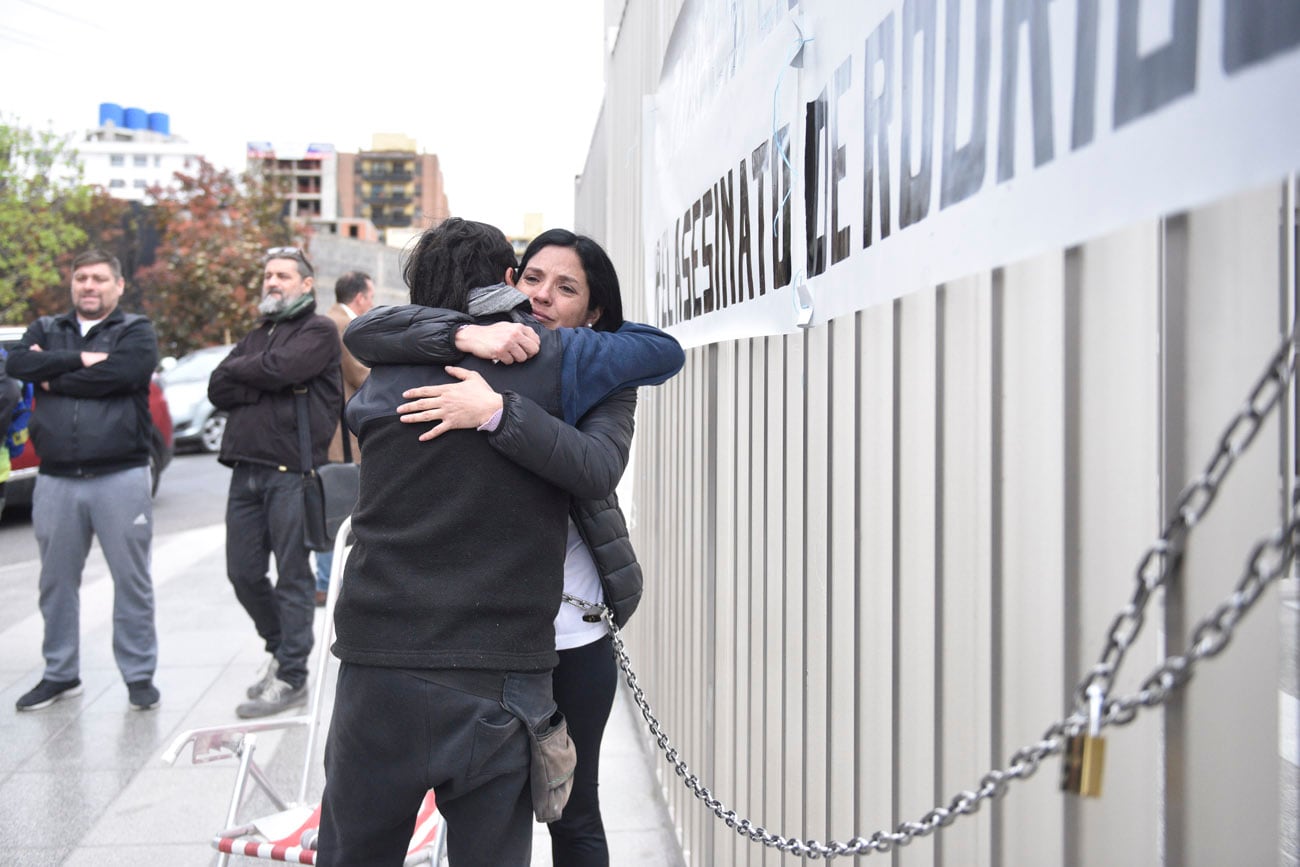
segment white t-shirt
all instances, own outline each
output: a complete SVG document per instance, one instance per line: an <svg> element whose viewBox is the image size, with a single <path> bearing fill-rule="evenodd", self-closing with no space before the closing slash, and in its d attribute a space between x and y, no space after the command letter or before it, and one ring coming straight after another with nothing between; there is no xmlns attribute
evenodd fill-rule
<svg viewBox="0 0 1300 867"><path fill-rule="evenodd" d="M604 604L603 589L595 563L587 546L571 518L568 522L568 538L566 547L564 593L589 602ZM592 623L583 620L584 611L567 602L562 602L554 623L556 635L556 650L566 650L584 646L602 638L608 631L602 619Z"/></svg>

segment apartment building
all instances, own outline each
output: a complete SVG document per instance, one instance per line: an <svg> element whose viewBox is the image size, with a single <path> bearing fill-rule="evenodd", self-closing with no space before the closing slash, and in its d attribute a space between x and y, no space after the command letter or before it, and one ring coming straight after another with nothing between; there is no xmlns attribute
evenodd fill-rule
<svg viewBox="0 0 1300 867"><path fill-rule="evenodd" d="M249 171L279 181L287 204L285 215L288 219L305 223L319 220L334 221L340 216L338 208L338 156L332 143L320 143L279 145L266 141L247 142L247 167Z"/></svg>
<svg viewBox="0 0 1300 867"><path fill-rule="evenodd" d="M191 144L170 132L170 115L160 112L150 112L138 107L125 108L115 103L100 103L98 126L86 132L84 140L75 147L82 164L84 181L88 184L101 186L114 198L143 202L150 187L170 185L175 173L195 170L200 156Z"/></svg>
<svg viewBox="0 0 1300 867"><path fill-rule="evenodd" d="M371 149L338 156L338 201L340 218L366 218L383 233L401 234L402 229L422 230L448 217L450 212L438 155L419 152L416 140L401 134L374 134Z"/></svg>

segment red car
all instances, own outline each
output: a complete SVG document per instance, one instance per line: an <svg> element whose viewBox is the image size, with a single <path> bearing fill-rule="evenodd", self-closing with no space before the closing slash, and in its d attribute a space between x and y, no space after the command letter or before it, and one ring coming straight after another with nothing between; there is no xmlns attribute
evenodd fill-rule
<svg viewBox="0 0 1300 867"><path fill-rule="evenodd" d="M172 420L165 397L155 374L150 384L150 408L154 427L150 453L150 464L153 488L155 494L163 471L172 459L174 449ZM29 441L20 456L11 459L11 473L4 490L6 508L13 506L30 506L39 464L39 458L33 443ZM19 343L26 330L25 326L0 326L0 343L6 350ZM35 403L39 403L39 390L36 391Z"/></svg>

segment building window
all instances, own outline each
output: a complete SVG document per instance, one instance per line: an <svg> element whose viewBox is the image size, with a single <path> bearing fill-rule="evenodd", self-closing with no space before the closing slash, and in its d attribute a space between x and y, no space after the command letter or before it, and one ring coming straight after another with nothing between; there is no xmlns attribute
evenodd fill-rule
<svg viewBox="0 0 1300 867"><path fill-rule="evenodd" d="M143 179L135 179L133 182L133 187L140 189L147 189L148 183Z"/></svg>
<svg viewBox="0 0 1300 867"><path fill-rule="evenodd" d="M148 157L145 155L135 155L133 158L133 165L139 167L147 166L148 162Z"/></svg>
<svg viewBox="0 0 1300 867"><path fill-rule="evenodd" d="M115 167L124 166L125 162L123 154L111 154L109 159L110 165Z"/></svg>
<svg viewBox="0 0 1300 867"><path fill-rule="evenodd" d="M121 179L112 179L109 183L109 188L125 188L125 181Z"/></svg>
<svg viewBox="0 0 1300 867"><path fill-rule="evenodd" d="M153 164L156 168L161 166L161 155L155 155Z"/></svg>

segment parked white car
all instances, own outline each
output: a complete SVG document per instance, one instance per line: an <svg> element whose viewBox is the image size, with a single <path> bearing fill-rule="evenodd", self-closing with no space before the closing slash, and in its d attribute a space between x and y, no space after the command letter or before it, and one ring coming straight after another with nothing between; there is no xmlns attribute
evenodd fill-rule
<svg viewBox="0 0 1300 867"><path fill-rule="evenodd" d="M212 372L233 348L232 344L202 349L186 354L173 364L164 364L165 369L161 376L162 387L170 408L176 445L197 445L207 452L217 452L220 447L226 421L226 413L215 409L207 397L208 382Z"/></svg>

